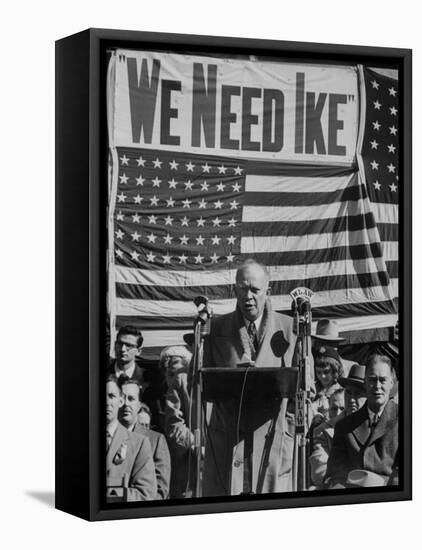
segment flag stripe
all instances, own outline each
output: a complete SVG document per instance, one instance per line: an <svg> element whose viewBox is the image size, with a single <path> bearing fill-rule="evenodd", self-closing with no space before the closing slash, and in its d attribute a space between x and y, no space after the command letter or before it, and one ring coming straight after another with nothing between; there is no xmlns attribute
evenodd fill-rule
<svg viewBox="0 0 422 550"><path fill-rule="evenodd" d="M242 222L259 222L263 220L270 222L285 222L296 221L306 222L311 219L317 219L324 220L346 215L356 216L372 212L368 200L359 200L348 203L338 202L330 204L326 204L315 206L261 206L245 206L243 210ZM388 219L378 221L385 221L391 224ZM282 196L279 201L282 205Z"/></svg>
<svg viewBox="0 0 422 550"><path fill-rule="evenodd" d="M191 317L195 315L196 311L193 302L187 302L171 300L145 300L117 298L116 303L116 309L117 315L131 315L145 317L155 316L162 317ZM349 305L353 303L359 303L371 296L371 302L379 301L384 302L387 288L380 286L363 290L360 288L343 290L327 291L315 293L312 303L315 308L322 306L326 307L331 304L336 305ZM211 300L215 315L222 315L234 310L236 306L236 298L223 300ZM291 306L291 298L289 294L283 295L272 295L270 299L275 310L289 310ZM391 280L391 285L396 288L399 282L395 280Z"/></svg>
<svg viewBox="0 0 422 550"><path fill-rule="evenodd" d="M393 224L398 224L398 206L395 204L391 204L372 202L372 208L376 222L378 223Z"/></svg>
<svg viewBox="0 0 422 550"><path fill-rule="evenodd" d="M320 219L314 219L298 221L290 221L286 222L280 221L272 222L268 221L246 222L242 222L242 235L255 235L260 236L283 235L303 235L327 233L331 233L348 230L355 231L368 228L373 228L377 226L372 212L364 214L339 216L322 220ZM382 227L395 227L384 223ZM393 240L388 238L384 239L381 236L381 240Z"/></svg>
<svg viewBox="0 0 422 550"><path fill-rule="evenodd" d="M264 193L258 192L250 192L245 195L244 205L248 206L271 206L281 204L285 207L289 206L312 207L324 205L330 205L334 203L343 202L359 201L365 195L359 186L354 186L330 192L309 192L305 193L301 192L268 192ZM297 187L292 185L294 189Z"/></svg>
<svg viewBox="0 0 422 550"><path fill-rule="evenodd" d="M328 192L337 192L343 190L352 184L355 185L356 179L356 174L354 173L343 176L331 177L302 177L294 176L290 173L288 176L280 177L280 175L274 176L267 175L264 178L263 175L248 174L245 181L245 191L248 193L258 192L259 193L291 193L293 189L297 193L318 193L325 194Z"/></svg>
<svg viewBox="0 0 422 550"><path fill-rule="evenodd" d="M322 249L326 250L336 247L340 247L376 244L379 232L375 229L369 229L365 232L359 231L349 231L333 233L313 234L306 237L300 236L291 236L243 237L241 241L241 252L245 254L253 254L257 252L274 252L286 250L292 251L305 251L309 249L315 250Z"/></svg>
<svg viewBox="0 0 422 550"><path fill-rule="evenodd" d="M299 279L291 279L280 281L273 281L271 284L272 293L277 295L288 294L295 288L299 286L305 286L315 292L362 288L368 288L378 286L388 286L389 280L387 273L382 273L377 272L357 275L356 274L339 276L338 275L330 276L325 275L321 277L309 278L303 277ZM178 300L192 300L198 295L207 295L209 299L216 299L235 296L235 289L234 285L187 287L171 287L165 286L163 287L133 284L117 284L116 291L117 296L122 298L135 299L165 300L171 298Z"/></svg>

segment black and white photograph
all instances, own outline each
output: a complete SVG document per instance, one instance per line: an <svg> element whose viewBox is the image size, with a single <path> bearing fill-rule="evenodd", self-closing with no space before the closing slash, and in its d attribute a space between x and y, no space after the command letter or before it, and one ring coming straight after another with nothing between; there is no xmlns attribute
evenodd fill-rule
<svg viewBox="0 0 422 550"><path fill-rule="evenodd" d="M107 247L104 336L108 361L101 375L105 385L105 447L102 484L106 505L116 507L149 501L210 502L302 495L303 499L333 494L400 489L404 474L400 442L404 436L401 412L403 364L400 343L400 206L402 198L402 84L398 65L355 60L320 59L225 52L219 52L109 47L106 58L106 105L108 194L106 207Z"/></svg>

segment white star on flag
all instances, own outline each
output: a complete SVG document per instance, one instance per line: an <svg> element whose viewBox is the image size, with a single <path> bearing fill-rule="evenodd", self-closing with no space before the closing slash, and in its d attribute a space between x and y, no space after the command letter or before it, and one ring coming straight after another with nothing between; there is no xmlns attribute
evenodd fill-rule
<svg viewBox="0 0 422 550"><path fill-rule="evenodd" d="M217 263L217 262L219 258L215 252L210 258L212 263Z"/></svg>
<svg viewBox="0 0 422 550"><path fill-rule="evenodd" d="M120 178L120 182L121 184L125 184L127 183L129 179L124 172L123 175L118 178Z"/></svg>
<svg viewBox="0 0 422 550"><path fill-rule="evenodd" d="M198 204L200 209L205 209L207 204L205 200L203 199L200 200Z"/></svg>
<svg viewBox="0 0 422 550"><path fill-rule="evenodd" d="M121 260L123 257L123 252L119 249L117 249L116 252L116 256L118 256Z"/></svg>
<svg viewBox="0 0 422 550"><path fill-rule="evenodd" d="M238 166L234 169L235 176L236 175L241 175L243 170L243 169Z"/></svg>
<svg viewBox="0 0 422 550"><path fill-rule="evenodd" d="M179 164L180 163L178 163L174 160L170 162L169 161L170 169L173 170L177 170L177 168Z"/></svg>
<svg viewBox="0 0 422 550"><path fill-rule="evenodd" d="M154 168L161 168L162 161L160 161L157 157L154 161L153 159Z"/></svg>
<svg viewBox="0 0 422 550"><path fill-rule="evenodd" d="M173 207L175 203L175 200L170 197L170 198L166 200L167 204L167 207Z"/></svg>
<svg viewBox="0 0 422 550"><path fill-rule="evenodd" d="M370 142L372 150L373 149L377 149L379 144L378 143L376 140L374 140Z"/></svg>
<svg viewBox="0 0 422 550"><path fill-rule="evenodd" d="M154 262L155 256L152 252L151 252L147 254L147 261L150 262Z"/></svg>
<svg viewBox="0 0 422 550"><path fill-rule="evenodd" d="M167 254L163 256L163 263L165 263L170 264L171 256L168 254Z"/></svg>
<svg viewBox="0 0 422 550"><path fill-rule="evenodd" d="M149 217L148 215L149 224L154 225L156 224L157 217L154 215L150 215Z"/></svg>
<svg viewBox="0 0 422 550"><path fill-rule="evenodd" d="M234 259L234 257L231 253L225 258L227 258L227 262L232 263Z"/></svg>
<svg viewBox="0 0 422 550"><path fill-rule="evenodd" d="M204 241L204 237L203 239L202 235L200 235L196 238L197 244L198 245L203 245Z"/></svg>
<svg viewBox="0 0 422 550"><path fill-rule="evenodd" d="M200 218L196 220L198 228L199 226L204 227L205 221L202 216Z"/></svg>
<svg viewBox="0 0 422 550"><path fill-rule="evenodd" d="M376 121L372 123L373 125L374 130L377 130L378 131L381 127L380 123L377 121Z"/></svg>
<svg viewBox="0 0 422 550"><path fill-rule="evenodd" d="M170 225L171 227L174 218L170 217L172 216L167 216L165 219L165 225Z"/></svg>
<svg viewBox="0 0 422 550"><path fill-rule="evenodd" d="M381 186L381 185L378 181L378 180L374 182L373 183L373 184L376 190L380 190Z"/></svg>
<svg viewBox="0 0 422 550"><path fill-rule="evenodd" d="M141 204L141 203L143 199L138 193L134 198L134 203L137 204Z"/></svg>
<svg viewBox="0 0 422 550"><path fill-rule="evenodd" d="M210 171L211 167L206 163L205 165L202 165L203 172L206 173L210 173Z"/></svg>
<svg viewBox="0 0 422 550"><path fill-rule="evenodd" d="M397 92L393 87L391 88L389 88L388 91L389 91L389 95L393 95L391 96L395 97Z"/></svg>
<svg viewBox="0 0 422 550"><path fill-rule="evenodd" d="M381 106L381 105L378 100L374 102L374 107L376 110L380 110Z"/></svg>
<svg viewBox="0 0 422 550"><path fill-rule="evenodd" d="M187 199L186 198L183 202L182 200L183 208L190 208L190 206L192 202L191 200Z"/></svg>
<svg viewBox="0 0 422 550"><path fill-rule="evenodd" d="M155 241L157 238L157 236L152 233L149 233L151 234L147 236L148 241L151 243L155 243Z"/></svg>
<svg viewBox="0 0 422 550"><path fill-rule="evenodd" d="M131 234L131 236L132 240L138 242L141 236L142 235L138 234L135 230L135 232Z"/></svg>
<svg viewBox="0 0 422 550"><path fill-rule="evenodd" d="M209 185L205 180L201 185L201 189L205 191L208 191L209 187Z"/></svg>
<svg viewBox="0 0 422 550"><path fill-rule="evenodd" d="M154 187L158 187L159 189L160 185L160 184L162 180L161 180L157 177L156 177L152 180L153 186Z"/></svg>
<svg viewBox="0 0 422 550"><path fill-rule="evenodd" d="M123 192L117 195L118 202L122 202L124 203L127 197Z"/></svg>
<svg viewBox="0 0 422 550"><path fill-rule="evenodd" d="M397 185L396 185L393 183L389 185L390 188L392 192L396 192L397 190Z"/></svg>
<svg viewBox="0 0 422 550"><path fill-rule="evenodd" d="M139 253L138 253L135 251L134 250L131 254L131 258L136 261L137 261L139 257Z"/></svg>
<svg viewBox="0 0 422 550"><path fill-rule="evenodd" d="M217 191L219 191L224 192L225 186L221 181L220 184L217 185Z"/></svg>
<svg viewBox="0 0 422 550"><path fill-rule="evenodd" d="M116 232L116 238L122 240L124 235L123 231L119 229Z"/></svg>
<svg viewBox="0 0 422 550"><path fill-rule="evenodd" d="M171 179L173 180L168 181L169 186L170 190L171 188L176 189L176 187L178 182L174 180L174 178Z"/></svg>
<svg viewBox="0 0 422 550"><path fill-rule="evenodd" d="M141 175L137 178L136 179L136 183L137 181L136 185L139 186L143 186L144 181L145 181L143 177Z"/></svg>
<svg viewBox="0 0 422 550"><path fill-rule="evenodd" d="M215 228L217 226L219 227L221 223L221 221L217 216L216 218L212 220L212 222Z"/></svg>
<svg viewBox="0 0 422 550"><path fill-rule="evenodd" d="M168 234L164 237L164 243L167 244L171 244L171 243L173 239L173 237Z"/></svg>
<svg viewBox="0 0 422 550"><path fill-rule="evenodd" d="M232 234L231 236L227 238L228 244L234 244L235 242L235 238Z"/></svg>
<svg viewBox="0 0 422 550"><path fill-rule="evenodd" d="M225 173L227 169L224 165L222 165L219 167L218 168L220 174L225 174Z"/></svg>
<svg viewBox="0 0 422 550"><path fill-rule="evenodd" d="M188 181L184 183L185 187L185 190L192 190L193 184L189 179Z"/></svg>
<svg viewBox="0 0 422 550"><path fill-rule="evenodd" d="M198 255L194 257L196 265L197 264L202 264L203 256L201 256L198 252Z"/></svg>
<svg viewBox="0 0 422 550"><path fill-rule="evenodd" d="M182 228L184 226L188 227L189 225L189 220L185 215L181 220L181 224Z"/></svg>
<svg viewBox="0 0 422 550"><path fill-rule="evenodd" d="M123 157L120 157L121 164L124 165L128 165L129 161L129 157L128 159L124 153Z"/></svg>
<svg viewBox="0 0 422 550"><path fill-rule="evenodd" d="M117 214L117 218L116 216L117 221L122 221L124 220L124 216L120 210Z"/></svg>
<svg viewBox="0 0 422 550"><path fill-rule="evenodd" d="M156 206L158 205L159 200L157 196L155 194L154 196L150 198L151 205Z"/></svg>
<svg viewBox="0 0 422 550"><path fill-rule="evenodd" d="M193 173L195 165L190 161L188 161L190 162L185 165L187 170L188 171L192 171Z"/></svg>
<svg viewBox="0 0 422 550"><path fill-rule="evenodd" d="M187 258L184 253L180 256L179 257L179 262L185 264L186 264Z"/></svg>
<svg viewBox="0 0 422 550"><path fill-rule="evenodd" d="M230 202L230 209L234 209L237 210L239 204L236 200L232 200L234 201Z"/></svg>
<svg viewBox="0 0 422 550"><path fill-rule="evenodd" d="M389 172L392 173L396 172L395 171L395 167L391 162L387 167Z"/></svg>
<svg viewBox="0 0 422 550"><path fill-rule="evenodd" d="M390 110L390 112L392 116L396 116L397 114L397 108L393 107L391 107Z"/></svg>
<svg viewBox="0 0 422 550"><path fill-rule="evenodd" d="M371 82L371 83L373 87L374 88L378 90L379 86L379 83L378 82L374 80L374 81Z"/></svg>
<svg viewBox="0 0 422 550"><path fill-rule="evenodd" d="M236 192L240 192L241 186L237 183L236 183L232 185L233 191Z"/></svg>
<svg viewBox="0 0 422 550"><path fill-rule="evenodd" d="M132 219L134 223L139 223L141 218L141 216L140 215L136 213L137 214L132 215Z"/></svg>
<svg viewBox="0 0 422 550"><path fill-rule="evenodd" d="M373 170L378 170L379 164L379 162L378 164L375 160L370 163Z"/></svg>
<svg viewBox="0 0 422 550"><path fill-rule="evenodd" d="M184 234L180 239L182 245L187 245L189 238Z"/></svg>
<svg viewBox="0 0 422 550"><path fill-rule="evenodd" d="M218 200L219 201L214 202L214 205L216 209L221 209L224 204L222 201Z"/></svg>
<svg viewBox="0 0 422 550"><path fill-rule="evenodd" d="M212 244L215 245L219 245L219 244L221 240L221 238L215 235L211 240L212 240Z"/></svg>
<svg viewBox="0 0 422 550"><path fill-rule="evenodd" d="M137 160L138 167L143 166L141 167L145 167L145 162L146 162L141 155Z"/></svg>

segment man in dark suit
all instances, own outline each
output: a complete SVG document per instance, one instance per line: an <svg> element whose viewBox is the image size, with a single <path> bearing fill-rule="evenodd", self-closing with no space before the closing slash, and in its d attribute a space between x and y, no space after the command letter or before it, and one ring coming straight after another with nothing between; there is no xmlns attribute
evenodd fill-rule
<svg viewBox="0 0 422 550"><path fill-rule="evenodd" d="M121 390L115 378L111 376L107 378L106 389L106 470L107 498L112 502L114 495L125 501L141 501L152 500L156 498L157 487L154 469L154 464L150 442L144 435L131 433L118 422L118 411L123 402Z"/></svg>
<svg viewBox="0 0 422 550"><path fill-rule="evenodd" d="M126 379L134 380L142 387L143 395L143 400L150 408L152 413L151 426L156 429L162 432L163 430L165 394L166 388L163 383L163 376L160 376L158 369L141 367L138 363L141 357L143 341L143 337L142 332L135 327L129 325L120 328L117 335L115 345L115 359L109 367L107 374L113 374L118 380L122 377Z"/></svg>
<svg viewBox="0 0 422 550"><path fill-rule="evenodd" d="M294 424L294 408L287 409L287 399L276 398L270 399L256 398L250 390L241 403L239 397L214 403L206 439L203 484L203 496L234 495L244 493L262 493L291 491ZM269 274L265 266L251 260L246 262L237 270L235 290L237 299L237 309L233 312L212 320L211 333L205 344L204 367L236 367L250 363L257 372L260 367L290 367L296 340L293 330L292 320L288 317L272 311L270 301Z"/></svg>
<svg viewBox="0 0 422 550"><path fill-rule="evenodd" d="M157 490L156 499L167 499L169 494L170 478L171 469L169 449L164 435L153 430L147 429L138 422L138 414L141 408L141 397L142 389L136 380L124 379L121 386L123 402L119 412L119 418L122 424L132 433L148 437L151 445L154 463L155 475L157 483Z"/></svg>
<svg viewBox="0 0 422 550"><path fill-rule="evenodd" d="M385 356L376 354L370 358L365 373L365 387L367 398L366 404L356 412L338 422L335 429L332 450L329 457L327 468L326 481L330 488L343 488L347 486L360 485L370 486L386 484L391 475L398 447L398 406L390 397L394 382L394 372L389 358Z"/></svg>

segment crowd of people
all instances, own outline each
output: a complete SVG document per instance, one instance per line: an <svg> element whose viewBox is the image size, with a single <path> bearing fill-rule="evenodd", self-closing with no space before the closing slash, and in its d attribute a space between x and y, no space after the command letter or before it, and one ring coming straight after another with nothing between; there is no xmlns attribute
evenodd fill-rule
<svg viewBox="0 0 422 550"><path fill-rule="evenodd" d="M142 367L143 334L135 327L126 326L119 329L106 380L106 459L107 501L112 502L190 498L194 496L197 479L196 459L198 451L194 437L192 385L192 350L190 345L166 346L161 352L157 367L153 369ZM308 411L307 488L318 490L399 484L398 424L398 385L391 358L379 353L371 354L364 365L351 363L341 358L338 349L341 339L335 320L321 319L312 338L312 383ZM202 437L200 485L202 496L220 496L292 491L294 487L295 423L295 398L281 393L270 398L255 393L251 391L207 404ZM292 368L295 364L296 336L291 318L271 310L269 276L266 267L252 260L244 263L237 271L236 284L237 307L234 312L213 319L210 333L204 340L203 368L248 366L247 370L263 367Z"/></svg>

